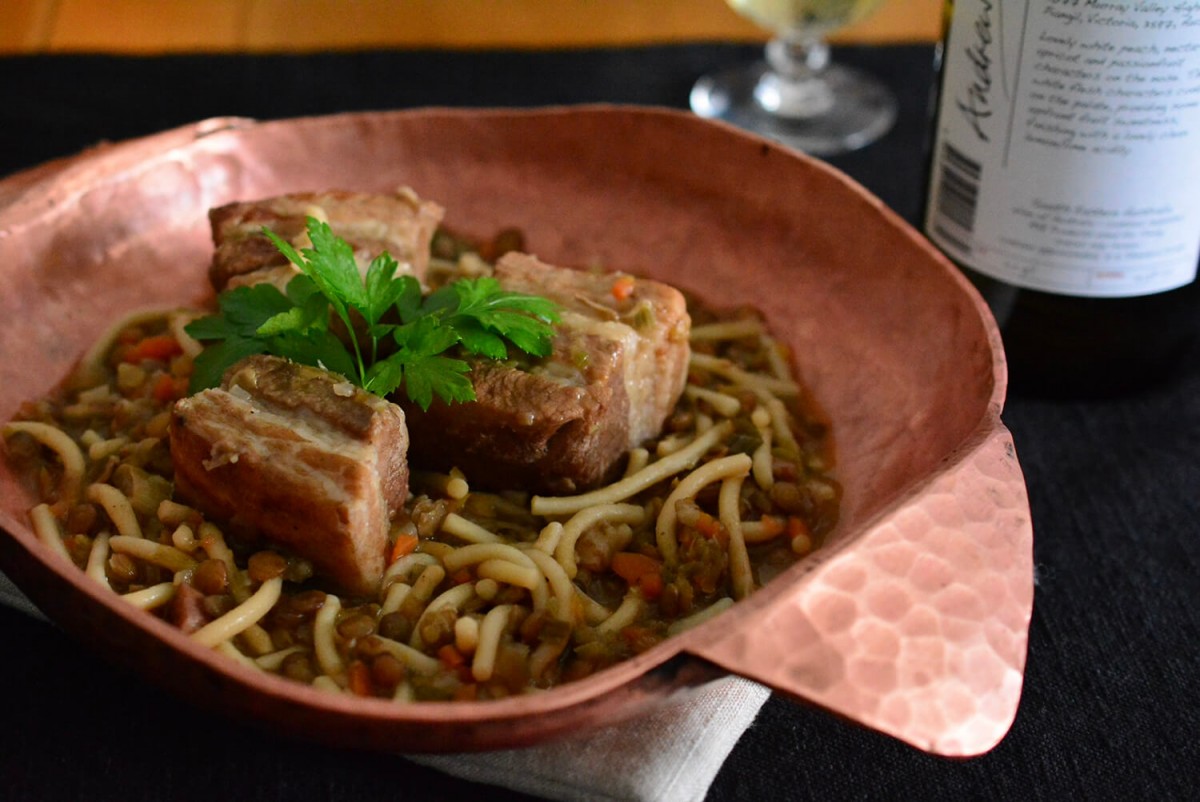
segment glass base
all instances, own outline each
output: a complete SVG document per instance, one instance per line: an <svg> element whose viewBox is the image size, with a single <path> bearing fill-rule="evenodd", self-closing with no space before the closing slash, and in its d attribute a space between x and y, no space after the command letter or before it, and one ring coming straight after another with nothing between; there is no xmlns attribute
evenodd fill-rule
<svg viewBox="0 0 1200 802"><path fill-rule="evenodd" d="M762 78L770 72L765 63L759 62L701 78L692 89L690 103L692 110L700 116L722 120L815 156L830 156L862 148L884 135L894 125L898 105L891 92L874 78L853 68L831 64L819 72L820 79L826 83L825 89L818 93L823 99L819 109L810 116L796 115L783 116L764 109Z"/></svg>

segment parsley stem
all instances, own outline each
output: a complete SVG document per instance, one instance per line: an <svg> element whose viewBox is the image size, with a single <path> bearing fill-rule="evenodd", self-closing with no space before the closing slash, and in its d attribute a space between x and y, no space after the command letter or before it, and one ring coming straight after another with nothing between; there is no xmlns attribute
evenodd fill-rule
<svg viewBox="0 0 1200 802"><path fill-rule="evenodd" d="M350 319L349 313L342 308L336 308L336 312L346 327L353 350L358 373L358 382L359 386L366 386L367 373L358 339L355 329Z"/></svg>

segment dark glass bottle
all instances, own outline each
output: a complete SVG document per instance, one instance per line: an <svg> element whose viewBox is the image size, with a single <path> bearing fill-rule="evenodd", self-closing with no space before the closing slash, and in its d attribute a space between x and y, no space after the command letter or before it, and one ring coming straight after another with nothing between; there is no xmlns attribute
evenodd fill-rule
<svg viewBox="0 0 1200 802"><path fill-rule="evenodd" d="M1197 333L1200 293L1196 275L1200 233L1200 108L1192 102L1200 95L1200 28L1174 28L1171 7L1125 4L1100 14L1073 0L1003 0L958 0L948 19L933 140L924 232L965 272L987 300L1002 331L1013 393L1061 397L1114 395L1133 391L1165 377Z"/></svg>
<svg viewBox="0 0 1200 802"><path fill-rule="evenodd" d="M1166 379L1195 339L1200 308L1200 281L1171 291L1124 298L1089 298L1036 291L1013 286L962 267L997 316L1009 365L1010 386L1014 394L1060 398L1117 396L1131 393Z"/></svg>

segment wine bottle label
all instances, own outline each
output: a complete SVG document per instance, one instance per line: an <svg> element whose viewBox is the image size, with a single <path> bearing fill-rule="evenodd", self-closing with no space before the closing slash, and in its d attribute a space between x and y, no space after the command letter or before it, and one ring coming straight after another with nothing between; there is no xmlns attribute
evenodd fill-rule
<svg viewBox="0 0 1200 802"><path fill-rule="evenodd" d="M1075 296L1124 297L1167 291L1194 280L1200 248L1200 1L1188 0L957 0L946 46L925 231L947 254L983 274L1022 287Z"/></svg>

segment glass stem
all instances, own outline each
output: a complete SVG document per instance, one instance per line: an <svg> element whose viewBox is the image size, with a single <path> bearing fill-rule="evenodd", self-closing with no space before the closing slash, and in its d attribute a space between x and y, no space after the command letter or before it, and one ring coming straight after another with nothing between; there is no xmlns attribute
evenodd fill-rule
<svg viewBox="0 0 1200 802"><path fill-rule="evenodd" d="M834 94L820 75L830 60L829 46L823 39L810 36L789 36L785 34L770 41L766 46L767 67L754 90L754 97L761 108L770 114L793 119L802 119L816 117L828 112L835 102Z"/></svg>

